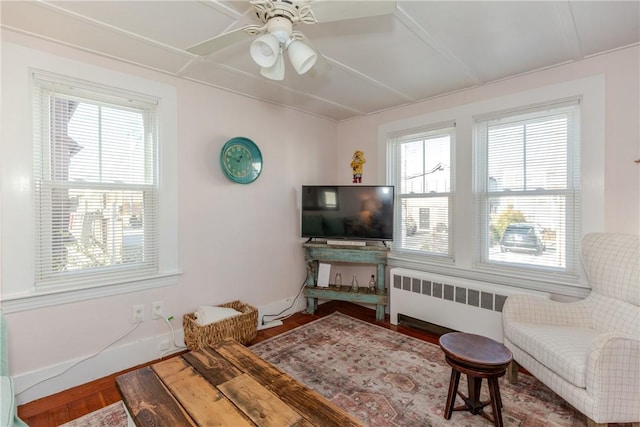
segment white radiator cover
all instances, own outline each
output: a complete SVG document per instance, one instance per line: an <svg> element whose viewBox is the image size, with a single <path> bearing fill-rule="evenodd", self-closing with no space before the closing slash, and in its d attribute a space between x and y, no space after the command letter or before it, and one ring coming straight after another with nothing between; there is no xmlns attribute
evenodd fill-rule
<svg viewBox="0 0 640 427"><path fill-rule="evenodd" d="M509 295L525 293L549 298L550 294L466 279L401 268L392 268L390 272L390 322L397 326L399 313L400 314L458 331L486 336L503 343L502 308L506 299Z"/></svg>

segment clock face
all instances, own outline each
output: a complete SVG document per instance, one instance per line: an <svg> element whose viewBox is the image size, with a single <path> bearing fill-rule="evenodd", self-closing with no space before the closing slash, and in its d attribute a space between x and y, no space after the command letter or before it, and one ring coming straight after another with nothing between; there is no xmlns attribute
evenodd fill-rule
<svg viewBox="0 0 640 427"><path fill-rule="evenodd" d="M259 149L255 143L248 138L238 137L230 140L223 146L220 157L221 167L227 178L236 183L247 184L256 180L260 174L262 169L262 157Z"/></svg>

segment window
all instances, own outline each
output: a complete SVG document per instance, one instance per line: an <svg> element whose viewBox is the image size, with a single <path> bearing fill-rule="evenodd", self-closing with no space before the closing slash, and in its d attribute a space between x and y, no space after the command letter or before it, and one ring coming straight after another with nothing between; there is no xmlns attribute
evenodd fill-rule
<svg viewBox="0 0 640 427"><path fill-rule="evenodd" d="M120 276L152 275L158 271L158 149L156 115L157 100L115 90L74 82L70 84L62 78L36 73L34 77L34 110L35 286L75 286L114 280Z"/></svg>
<svg viewBox="0 0 640 427"><path fill-rule="evenodd" d="M420 131L410 131L393 138L391 145L397 164L394 184L398 190L397 226L400 230L394 243L394 249L437 256L451 256L451 248L449 235L452 231L451 221L453 205L452 200L453 193L452 184L452 160L451 155L454 136L454 129L452 123Z"/></svg>
<svg viewBox="0 0 640 427"><path fill-rule="evenodd" d="M2 141L0 145L2 191L0 195L3 211L0 217L2 232L1 304L3 312L10 313L175 285L179 284L177 153L177 89L169 84L9 44L3 51L3 101L11 100L12 109L2 109Z"/></svg>
<svg viewBox="0 0 640 427"><path fill-rule="evenodd" d="M576 275L580 228L580 221L579 108L578 100L519 111L476 118L476 166L477 210L480 263L494 268L511 267L558 272Z"/></svg>
<svg viewBox="0 0 640 427"><path fill-rule="evenodd" d="M604 76L598 75L459 105L383 124L379 128L379 152L386 157L386 182L396 186L395 238L388 256L388 266L405 268L514 287L548 292L580 298L589 284L579 259L580 243L583 235L604 230L604 183L605 93Z"/></svg>

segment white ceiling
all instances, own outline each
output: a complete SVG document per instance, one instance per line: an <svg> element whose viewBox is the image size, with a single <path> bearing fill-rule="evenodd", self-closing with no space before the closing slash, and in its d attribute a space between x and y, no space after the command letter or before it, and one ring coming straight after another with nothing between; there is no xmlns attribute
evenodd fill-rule
<svg viewBox="0 0 640 427"><path fill-rule="evenodd" d="M35 35L106 56L307 112L338 121L349 119L532 71L578 60L640 42L640 1L398 1L395 14L391 15L295 26L325 58L330 67L322 73L299 76L287 61L284 82L273 81L260 76L258 67L249 56L250 37L204 58L186 52L188 47L239 26L257 22L248 1L201 0L155 1L3 1L1 5L1 21L4 28ZM365 9L368 1L360 0Z"/></svg>

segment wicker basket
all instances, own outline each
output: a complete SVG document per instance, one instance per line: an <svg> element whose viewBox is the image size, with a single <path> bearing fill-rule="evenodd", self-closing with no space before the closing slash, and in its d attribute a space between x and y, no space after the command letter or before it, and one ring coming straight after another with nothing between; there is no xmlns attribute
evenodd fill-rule
<svg viewBox="0 0 640 427"><path fill-rule="evenodd" d="M242 313L242 314L203 326L197 323L195 313L186 313L183 318L184 335L185 343L190 350L195 350L215 343L225 338L232 338L243 344L247 344L256 337L257 333L258 310L254 307L239 301L234 301L219 305L220 306L234 309Z"/></svg>

